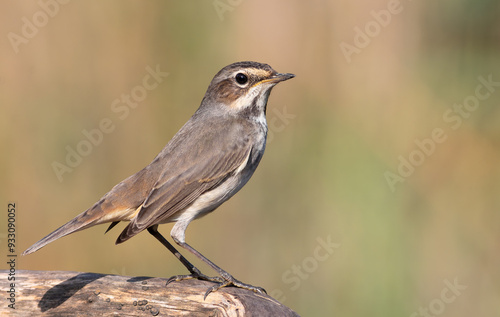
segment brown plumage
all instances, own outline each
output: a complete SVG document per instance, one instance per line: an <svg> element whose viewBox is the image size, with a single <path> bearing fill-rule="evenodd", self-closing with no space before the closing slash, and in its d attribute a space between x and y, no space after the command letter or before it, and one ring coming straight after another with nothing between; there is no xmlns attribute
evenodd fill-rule
<svg viewBox="0 0 500 317"><path fill-rule="evenodd" d="M191 273L190 277L201 278L218 282L218 285L210 289L206 294L223 286L234 285L260 292L264 290L240 282L214 264L185 242L185 230L190 222L207 214L215 209L241 189L251 177L262 157L265 147L267 131L265 116L267 101L272 87L281 81L293 78L292 74L278 74L269 65L252 62L240 62L229 65L217 73L210 84L199 108L195 113L148 166L116 185L93 206L24 251L23 256L32 253L58 238L99 224L112 222L107 231L121 221L130 221L118 238L116 243L122 243L146 229L179 258ZM190 263L157 231L158 225L170 222L176 222L172 230L171 235L175 242L204 261L219 273L222 277L210 278L202 274ZM178 276L170 280L179 280L186 276Z"/></svg>

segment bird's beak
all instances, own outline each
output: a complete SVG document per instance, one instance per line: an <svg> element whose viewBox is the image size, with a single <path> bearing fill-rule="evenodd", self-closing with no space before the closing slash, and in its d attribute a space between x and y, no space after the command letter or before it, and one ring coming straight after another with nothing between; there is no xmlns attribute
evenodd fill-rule
<svg viewBox="0 0 500 317"><path fill-rule="evenodd" d="M278 73L276 74L270 78L270 81L278 83L279 82L287 80L295 77L295 75L290 73Z"/></svg>
<svg viewBox="0 0 500 317"><path fill-rule="evenodd" d="M261 81L259 84L268 83L272 83L276 84L278 83L292 78L296 76L295 75L290 73L276 73L269 78Z"/></svg>

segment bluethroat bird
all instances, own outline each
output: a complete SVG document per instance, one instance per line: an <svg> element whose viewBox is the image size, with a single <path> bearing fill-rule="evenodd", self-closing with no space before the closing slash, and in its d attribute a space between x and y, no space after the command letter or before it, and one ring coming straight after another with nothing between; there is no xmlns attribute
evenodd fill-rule
<svg viewBox="0 0 500 317"><path fill-rule="evenodd" d="M219 267L191 246L185 240L185 231L190 222L213 211L237 192L247 183L257 167L265 151L267 132L266 111L267 103L271 90L277 83L293 78L293 74L277 73L270 65L254 62L237 62L223 68L215 75L206 92L200 106L194 114L175 135L149 165L115 186L90 208L28 248L23 255L32 253L57 239L72 233L103 223L111 223L106 233L121 221L130 221L116 240L116 244L123 243L145 229L176 256L189 271L190 275L180 275L169 278L167 283L193 278L211 281L217 283L206 291L205 298L211 292L230 285L264 293L264 289L243 283ZM183 256L158 231L159 224L175 222L170 235L176 243L193 254L217 272L220 276L210 277L203 274Z"/></svg>

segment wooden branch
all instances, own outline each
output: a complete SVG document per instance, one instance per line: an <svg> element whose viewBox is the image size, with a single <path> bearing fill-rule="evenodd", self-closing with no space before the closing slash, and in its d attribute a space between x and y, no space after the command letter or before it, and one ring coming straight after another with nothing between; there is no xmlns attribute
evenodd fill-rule
<svg viewBox="0 0 500 317"><path fill-rule="evenodd" d="M142 316L299 316L295 312L268 296L264 296L250 291L234 287L226 287L212 293L204 300L205 291L214 283L197 280L188 280L173 282L166 287L166 278L130 277L113 275L59 271L38 271L16 270L15 281L7 281L9 271L0 269L0 275L4 280L0 285L3 303L0 307L0 316ZM15 293L15 310L9 307L12 289Z"/></svg>

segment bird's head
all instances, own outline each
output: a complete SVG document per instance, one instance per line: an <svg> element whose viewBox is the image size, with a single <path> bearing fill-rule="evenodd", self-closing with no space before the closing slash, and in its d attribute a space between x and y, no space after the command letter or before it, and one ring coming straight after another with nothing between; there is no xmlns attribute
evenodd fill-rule
<svg viewBox="0 0 500 317"><path fill-rule="evenodd" d="M244 112L248 112L257 115L261 113L265 113L267 101L271 90L277 83L293 78L295 75L287 73L284 74L276 72L270 65L260 63L247 61L234 63L225 67L218 72L214 77L208 88L200 108L205 107L215 108L216 107L225 112L237 113Z"/></svg>

